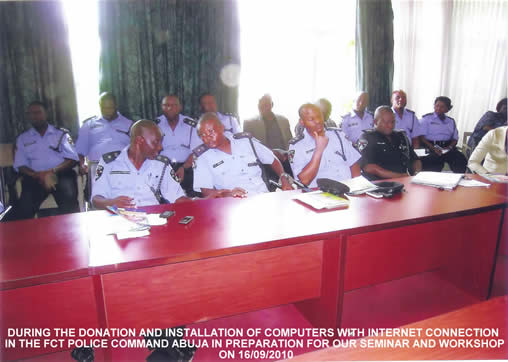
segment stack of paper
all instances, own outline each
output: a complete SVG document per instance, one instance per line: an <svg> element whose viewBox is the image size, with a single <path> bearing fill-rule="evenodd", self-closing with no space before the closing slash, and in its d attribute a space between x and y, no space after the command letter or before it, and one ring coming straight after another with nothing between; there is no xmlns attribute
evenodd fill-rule
<svg viewBox="0 0 508 362"><path fill-rule="evenodd" d="M486 174L481 174L481 176L492 182L501 183L508 183L508 176L504 175Z"/></svg>
<svg viewBox="0 0 508 362"><path fill-rule="evenodd" d="M413 183L431 186L443 189L452 190L458 185L460 181L464 176L463 174L453 173L434 172L426 171L422 171L413 177L411 182Z"/></svg>
<svg viewBox="0 0 508 362"><path fill-rule="evenodd" d="M318 210L327 209L331 209L345 207L349 207L349 200L340 197L335 195L318 190L313 192L303 193L295 197L294 199L298 200Z"/></svg>
<svg viewBox="0 0 508 362"><path fill-rule="evenodd" d="M350 190L347 194L356 195L363 194L363 193L377 189L377 186L362 176L359 176L348 180L344 180L340 182L348 186Z"/></svg>

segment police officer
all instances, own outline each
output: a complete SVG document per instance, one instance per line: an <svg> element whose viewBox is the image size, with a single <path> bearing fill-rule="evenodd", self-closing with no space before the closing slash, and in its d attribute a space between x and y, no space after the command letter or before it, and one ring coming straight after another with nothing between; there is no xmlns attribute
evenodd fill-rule
<svg viewBox="0 0 508 362"><path fill-rule="evenodd" d="M463 173L466 171L467 161L464 155L455 148L458 140L458 133L455 120L447 116L446 113L453 108L450 98L443 96L435 98L434 107L434 112L423 116L421 122L422 133L421 140L430 153L429 155L422 158L423 170L440 172L443 168L446 161L454 173Z"/></svg>
<svg viewBox="0 0 508 362"><path fill-rule="evenodd" d="M359 92L353 102L353 111L342 116L341 129L349 140L355 146L364 129L369 129L373 127L373 114L365 110L368 104L368 94L365 92Z"/></svg>
<svg viewBox="0 0 508 362"><path fill-rule="evenodd" d="M174 170L184 189L188 194L192 192L193 181L192 162L192 150L202 143L197 133L197 122L193 119L180 113L182 108L179 98L175 95L167 95L162 99L161 106L163 114L155 120L163 134L162 147L161 155L165 156L169 159Z"/></svg>
<svg viewBox="0 0 508 362"><path fill-rule="evenodd" d="M194 182L194 190L202 193L207 196L218 191L224 196L243 197L268 191L267 181L260 164L269 164L274 171L279 177L284 190L292 189L292 178L284 172L280 162L269 149L246 132L233 135L225 132L224 126L214 112L208 112L201 116L198 129L203 144L194 150L195 159Z"/></svg>
<svg viewBox="0 0 508 362"><path fill-rule="evenodd" d="M302 134L292 139L289 146L289 155L294 177L299 179L302 183L311 187L317 187L317 178L328 178L339 181L359 176L361 172L358 162L360 155L353 147L350 141L341 136L339 130L335 128L325 128L322 113L318 106L309 103L301 106L299 109L300 122L305 128Z"/></svg>
<svg viewBox="0 0 508 362"><path fill-rule="evenodd" d="M117 102L115 97L112 93L105 92L100 95L99 102L101 117L96 116L86 119L79 131L76 147L79 156L80 164L80 174L87 174L88 170L88 166L85 157L90 161L97 163L103 154L113 151L122 149L129 144L129 131L133 122L120 114L117 110Z"/></svg>
<svg viewBox="0 0 508 362"><path fill-rule="evenodd" d="M320 98L316 103L316 104L320 109L323 115L324 123L325 127L330 128L336 128L337 124L330 117L332 109L332 105L330 101L328 99L324 98ZM299 123L295 126L295 135L298 135L303 132L304 127Z"/></svg>
<svg viewBox="0 0 508 362"><path fill-rule="evenodd" d="M217 106L215 98L212 94L208 93L204 93L206 94L201 95L199 99L201 112L204 113L211 112L216 113L218 118L224 126L224 130L233 134L240 132L239 122L236 117L230 114L224 114L217 111Z"/></svg>
<svg viewBox="0 0 508 362"><path fill-rule="evenodd" d="M395 115L395 129L404 130L410 142L414 148L420 148L420 142L419 138L422 134L419 121L414 112L414 111L405 108L407 103L407 97L406 93L402 90L396 90L392 92L391 100L392 108Z"/></svg>
<svg viewBox="0 0 508 362"><path fill-rule="evenodd" d="M401 177L415 174L421 170L421 163L414 151L406 134L403 130L394 130L395 122L395 116L391 108L387 106L381 106L376 109L374 116L374 129L365 130L359 140L359 146L362 156L360 163L365 177L372 180Z"/></svg>
<svg viewBox="0 0 508 362"><path fill-rule="evenodd" d="M47 122L47 109L43 103L34 100L27 108L27 115L33 127L20 135L17 139L15 156L13 165L16 170L23 175L21 196L13 209L12 219L23 219L32 218L39 209L41 204L51 192L54 196L60 214L78 212L79 208L77 197L76 175L72 168L78 160L78 156L67 130L55 128Z"/></svg>
<svg viewBox="0 0 508 362"><path fill-rule="evenodd" d="M111 152L103 155L97 168L92 197L93 205L98 208L105 208L113 205L124 208L151 205L163 203L174 203L186 200L185 194L177 180L168 158L158 154L162 149L162 133L156 124L149 120L139 120L132 126L129 146L120 151Z"/></svg>

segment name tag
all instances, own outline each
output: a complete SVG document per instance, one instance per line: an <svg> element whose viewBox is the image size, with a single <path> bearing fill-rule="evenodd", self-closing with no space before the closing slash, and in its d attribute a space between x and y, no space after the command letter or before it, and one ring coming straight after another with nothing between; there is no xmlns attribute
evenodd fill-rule
<svg viewBox="0 0 508 362"><path fill-rule="evenodd" d="M248 163L248 167L257 166L258 165L257 162L252 162L254 163Z"/></svg>
<svg viewBox="0 0 508 362"><path fill-rule="evenodd" d="M110 171L110 174L130 174L130 171Z"/></svg>
<svg viewBox="0 0 508 362"><path fill-rule="evenodd" d="M352 123L348 126L351 127L358 126L358 123L356 122Z"/></svg>
<svg viewBox="0 0 508 362"><path fill-rule="evenodd" d="M383 145L387 144L384 142L377 142L377 144Z"/></svg>
<svg viewBox="0 0 508 362"><path fill-rule="evenodd" d="M101 128L105 126L101 124L96 124L90 127L92 129L97 128Z"/></svg>
<svg viewBox="0 0 508 362"><path fill-rule="evenodd" d="M436 122L432 122L431 120L430 124L435 125L440 125L440 123Z"/></svg>
<svg viewBox="0 0 508 362"><path fill-rule="evenodd" d="M213 165L213 168L215 168L219 166L225 162L222 160L217 163Z"/></svg>
<svg viewBox="0 0 508 362"><path fill-rule="evenodd" d="M314 147L313 149L307 150L306 153L309 153L314 151L315 149Z"/></svg>

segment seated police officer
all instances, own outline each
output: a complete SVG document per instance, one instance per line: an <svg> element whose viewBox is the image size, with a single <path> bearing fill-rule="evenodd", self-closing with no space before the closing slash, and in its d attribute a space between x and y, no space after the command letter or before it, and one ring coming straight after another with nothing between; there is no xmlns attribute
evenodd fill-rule
<svg viewBox="0 0 508 362"><path fill-rule="evenodd" d="M33 127L21 134L17 139L14 163L13 167L23 175L21 195L14 208L10 219L23 219L32 218L39 209L41 204L51 192L54 196L60 214L78 212L76 173L72 169L78 160L78 156L67 130L56 128L48 123L46 106L42 103L34 100L27 108L27 115Z"/></svg>
<svg viewBox="0 0 508 362"><path fill-rule="evenodd" d="M158 154L162 149L162 133L156 124L149 120L139 120L132 126L129 146L120 151L107 153L103 155L97 168L92 196L92 201L95 207L102 208L113 205L124 208L151 205L163 203L173 203L187 200L183 190L177 180L168 158Z"/></svg>
<svg viewBox="0 0 508 362"><path fill-rule="evenodd" d="M240 132L240 127L239 122L236 117L230 114L225 114L217 111L217 105L215 96L209 93L204 93L199 97L200 109L202 114L206 113L211 112L216 114L218 118L224 126L225 131L234 134Z"/></svg>
<svg viewBox="0 0 508 362"><path fill-rule="evenodd" d="M429 151L429 155L422 158L422 166L423 170L440 172L443 168L445 162L449 164L451 170L455 173L465 173L467 165L467 161L465 157L456 147L458 139L458 133L455 120L445 115L453 108L450 98L443 96L435 98L434 107L434 112L424 115L421 120L421 128L422 136L420 136L420 140Z"/></svg>
<svg viewBox="0 0 508 362"><path fill-rule="evenodd" d="M180 113L182 108L179 98L175 95L167 95L162 99L161 106L163 114L155 120L163 134L162 147L161 155L168 157L174 170L184 189L188 194L192 192L192 179L193 175L192 170L192 150L202 143L197 133L197 122L193 119Z"/></svg>
<svg viewBox="0 0 508 362"><path fill-rule="evenodd" d="M289 150L289 155L294 177L299 179L302 183L311 187L317 187L317 178L327 178L339 181L358 176L362 173L358 162L360 155L353 147L350 141L343 137L337 128L325 128L322 114L320 108L313 104L308 103L303 105L299 109L300 122L304 127L303 132L290 141Z"/></svg>
<svg viewBox="0 0 508 362"><path fill-rule="evenodd" d="M360 162L365 177L370 180L374 180L392 178L407 176L409 174L413 175L421 170L421 162L416 155L404 130L394 130L395 122L395 115L391 108L387 106L381 106L376 109L374 116L374 129L364 130L358 142L359 148L362 155Z"/></svg>
<svg viewBox="0 0 508 362"><path fill-rule="evenodd" d="M270 150L246 132L234 134L225 133L224 126L215 113L208 112L201 116L198 128L198 132L204 144L194 150L195 163L194 176L194 191L202 192L204 196L219 192L224 196L244 197L248 194L266 193L269 189L261 164L269 164L274 171L279 177L283 189L287 190L291 189L292 178L283 172L283 168L280 162Z"/></svg>
<svg viewBox="0 0 508 362"><path fill-rule="evenodd" d="M349 113L343 115L340 127L348 139L356 146L358 140L361 135L363 130L372 128L373 124L373 114L366 110L368 103L368 93L364 92L359 92L353 101L353 110Z"/></svg>

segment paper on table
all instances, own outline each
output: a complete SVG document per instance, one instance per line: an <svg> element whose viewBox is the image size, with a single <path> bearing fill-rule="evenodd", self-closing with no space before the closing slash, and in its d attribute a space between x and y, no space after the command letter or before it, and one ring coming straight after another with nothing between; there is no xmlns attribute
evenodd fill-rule
<svg viewBox="0 0 508 362"><path fill-rule="evenodd" d="M427 151L425 150L427 149L419 148L418 149L414 149L415 152L418 157L424 157L428 155Z"/></svg>
<svg viewBox="0 0 508 362"><path fill-rule="evenodd" d="M453 173L439 172L423 171L412 177L411 183L419 184L441 188L451 190L457 186L459 182L464 176L463 174Z"/></svg>
<svg viewBox="0 0 508 362"><path fill-rule="evenodd" d="M476 180L468 179L461 179L459 183L460 186L467 187L489 187L490 185L490 184L482 182Z"/></svg>
<svg viewBox="0 0 508 362"><path fill-rule="evenodd" d="M120 232L116 234L118 240L120 240L130 238L136 238L150 235L150 231L147 229L143 230L137 231L132 231Z"/></svg>
<svg viewBox="0 0 508 362"><path fill-rule="evenodd" d="M147 213L146 218L147 221L150 226L158 226L162 225L167 224L167 220L166 218L162 218L158 215L160 214L148 214Z"/></svg>
<svg viewBox="0 0 508 362"><path fill-rule="evenodd" d="M508 183L508 176L504 175L486 174L481 174L481 176L492 182L503 183Z"/></svg>
<svg viewBox="0 0 508 362"><path fill-rule="evenodd" d="M319 210L324 209L330 209L349 206L349 200L343 198L335 195L318 190L318 191L309 192L298 195L294 198L304 203L309 205L315 209Z"/></svg>
<svg viewBox="0 0 508 362"><path fill-rule="evenodd" d="M357 176L357 177L350 179L341 181L341 184L342 183L348 186L350 190L348 194L356 195L360 194L377 189L377 186L362 176Z"/></svg>

